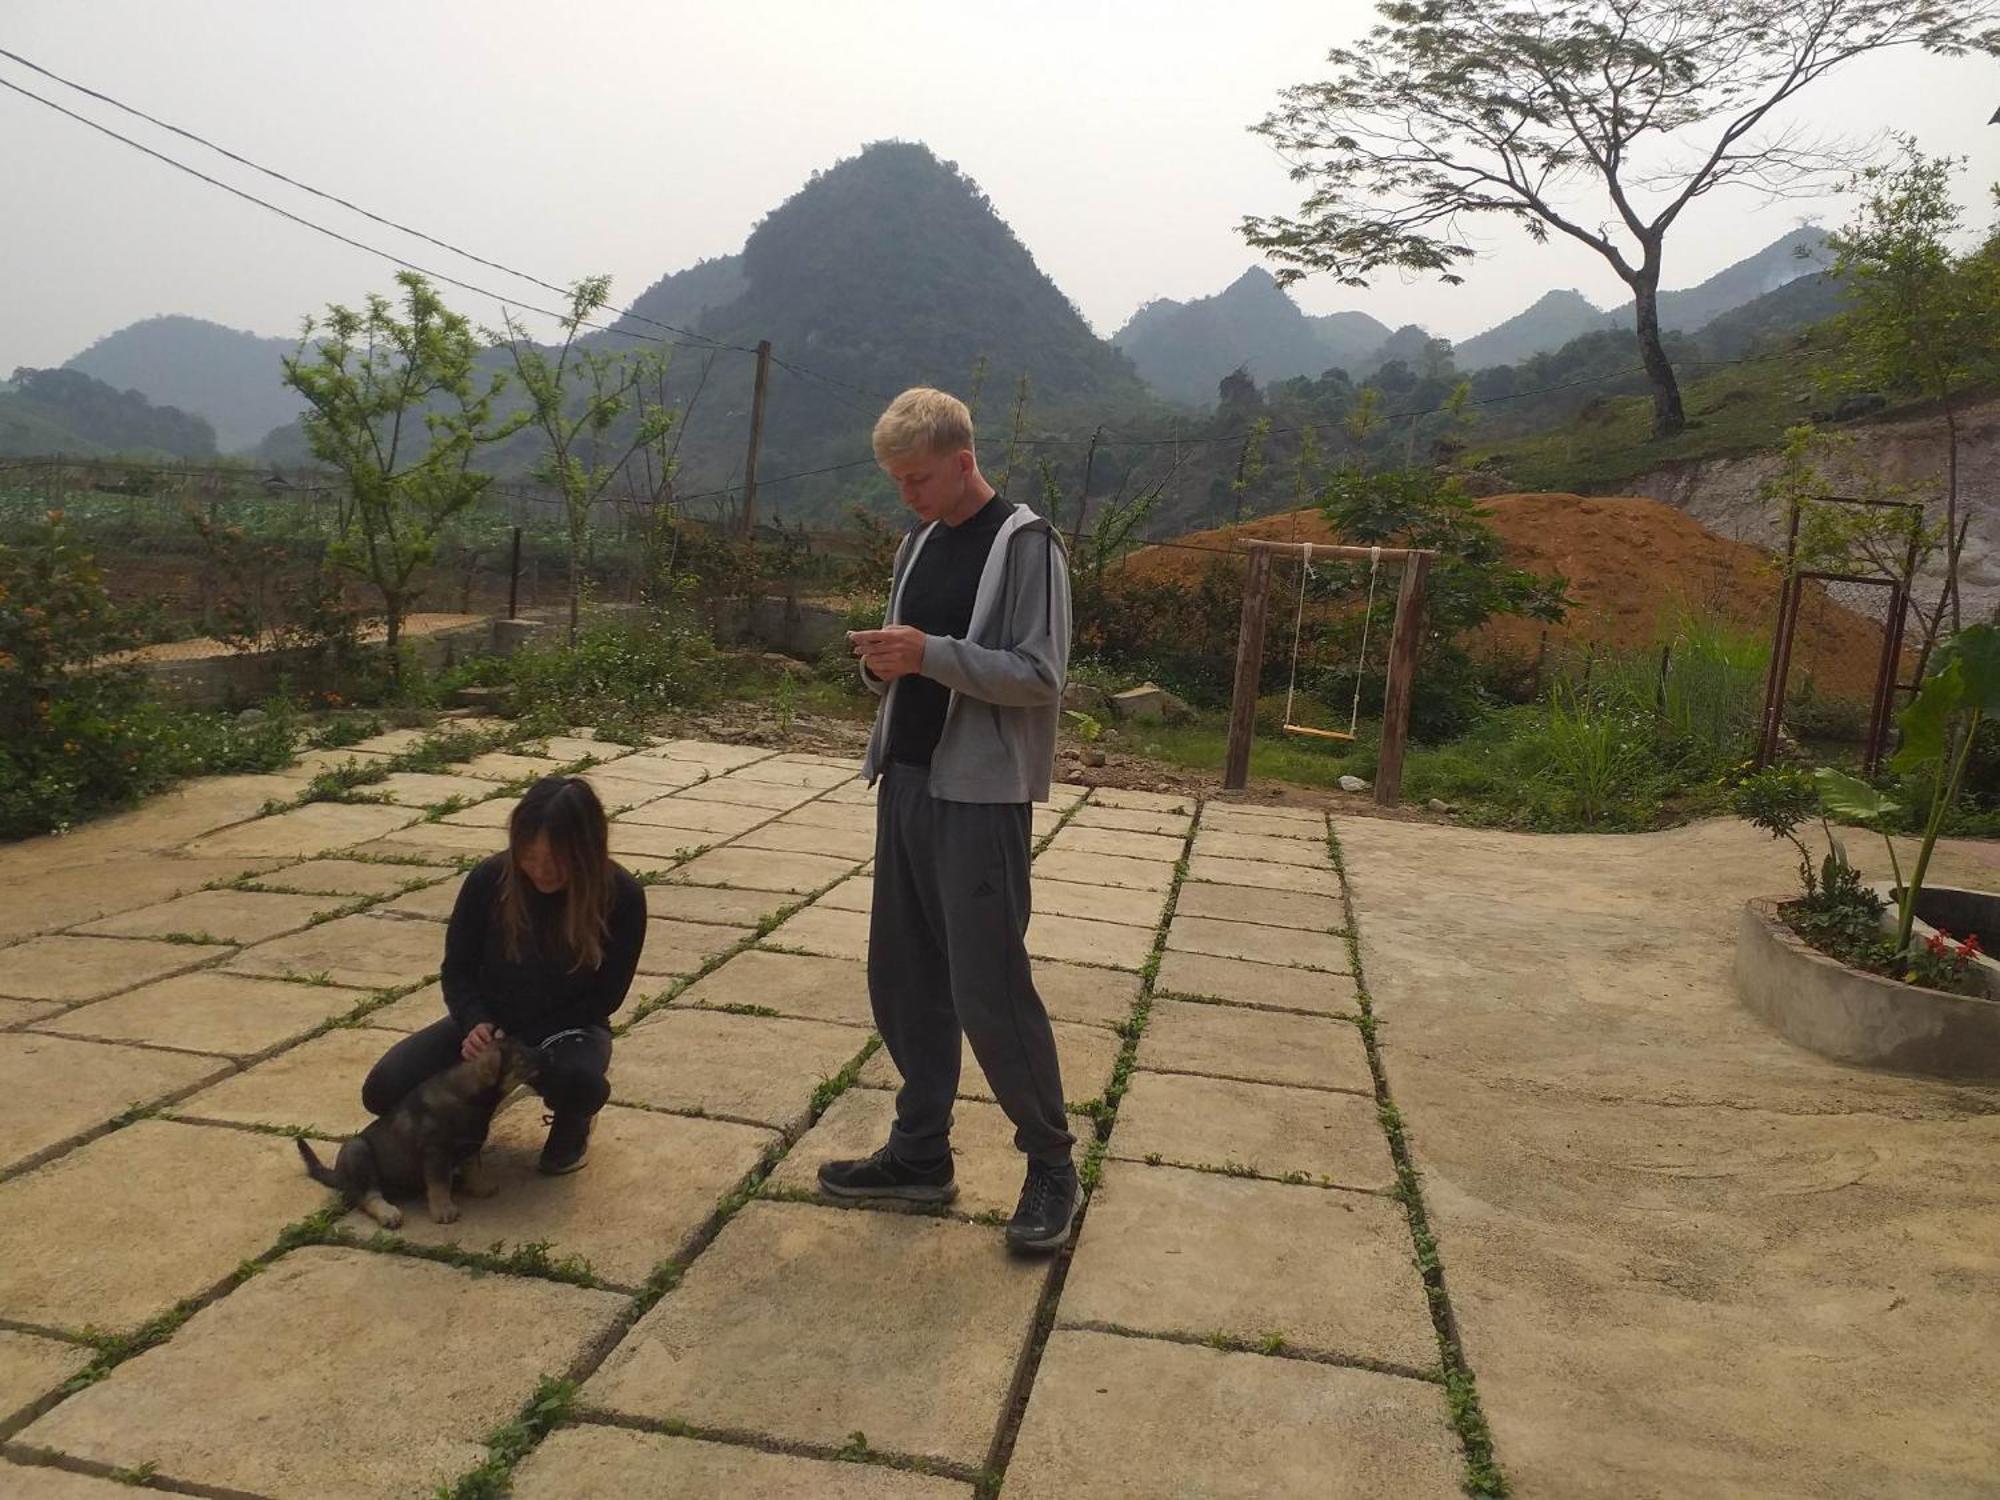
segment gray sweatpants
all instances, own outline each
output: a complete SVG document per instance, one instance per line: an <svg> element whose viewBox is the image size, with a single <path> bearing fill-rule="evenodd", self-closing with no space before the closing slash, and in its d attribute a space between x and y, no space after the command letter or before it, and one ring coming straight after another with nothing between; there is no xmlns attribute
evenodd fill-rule
<svg viewBox="0 0 2000 1500"><path fill-rule="evenodd" d="M1033 1160L1052 1166L1069 1162L1072 1149L1052 1028L1033 981L1024 938L1030 915L1030 806L953 802L930 797L927 769L893 763L880 783L868 973L875 1024L903 1078L889 1147L902 1159L922 1163L946 1155L961 1067L961 1034L967 1039L996 1099L1016 1128L1015 1145Z"/></svg>

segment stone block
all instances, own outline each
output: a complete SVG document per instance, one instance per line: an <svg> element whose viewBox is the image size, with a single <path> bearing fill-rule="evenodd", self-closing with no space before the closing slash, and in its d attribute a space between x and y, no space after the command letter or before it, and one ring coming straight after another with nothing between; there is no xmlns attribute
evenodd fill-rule
<svg viewBox="0 0 2000 1500"><path fill-rule="evenodd" d="M1035 877L1085 884L1112 886L1164 894L1173 884L1174 865L1156 860L1058 850L1053 847L1036 857L1033 868Z"/></svg>
<svg viewBox="0 0 2000 1500"><path fill-rule="evenodd" d="M500 829L469 827L442 821L430 822L426 821L393 831L365 845L356 846L356 852L378 852L393 853L404 850L429 857L442 857L454 860L467 856L481 858L500 851L506 844L506 837Z"/></svg>
<svg viewBox="0 0 2000 1500"><path fill-rule="evenodd" d="M855 771L840 765L795 761L778 758L759 761L730 772L733 777L772 784L824 790L855 779Z"/></svg>
<svg viewBox="0 0 2000 1500"><path fill-rule="evenodd" d="M1327 819L1321 814L1307 810L1242 808L1211 802L1202 811L1200 826L1202 833L1226 833L1288 838L1312 842L1323 848L1327 842Z"/></svg>
<svg viewBox="0 0 2000 1500"><path fill-rule="evenodd" d="M633 871L673 868L709 848L727 839L727 835L681 827L638 824L618 819L610 823L609 850L614 859Z"/></svg>
<svg viewBox="0 0 2000 1500"><path fill-rule="evenodd" d="M840 1211L805 1205L752 1202L728 1224L674 1292L639 1322L580 1393L583 1405L628 1415L766 1435L776 1440L837 1446L859 1430L877 1450L979 1466L1002 1419L1048 1269L1047 1261L1008 1258L991 1229L932 1217Z"/></svg>
<svg viewBox="0 0 2000 1500"><path fill-rule="evenodd" d="M872 838L877 826L877 815L874 808L832 802L822 799L808 802L782 815L778 820L779 825L831 828L854 833L866 833Z"/></svg>
<svg viewBox="0 0 2000 1500"><path fill-rule="evenodd" d="M676 795L683 801L714 803L764 810L768 815L795 809L808 802L815 796L813 789L762 782L749 781L729 776L718 776L687 787Z"/></svg>
<svg viewBox="0 0 2000 1500"><path fill-rule="evenodd" d="M672 1497L676 1500L860 1500L971 1500L972 1491L964 1484L876 1465L826 1461L720 1443L601 1425L585 1425L558 1430L537 1447L512 1474L512 1500L627 1500L640 1496Z"/></svg>
<svg viewBox="0 0 2000 1500"><path fill-rule="evenodd" d="M1037 918L1048 915L1122 924L1146 929L1150 938L1163 912L1164 902L1161 893L1040 878L1033 880L1031 898Z"/></svg>
<svg viewBox="0 0 2000 1500"><path fill-rule="evenodd" d="M1128 809L1087 803L1071 816L1071 826L1107 829L1184 839L1190 830L1191 820L1187 814Z"/></svg>
<svg viewBox="0 0 2000 1500"><path fill-rule="evenodd" d="M1329 848L1321 841L1204 830L1194 838L1194 853L1199 856L1298 866L1314 870L1331 870L1333 866Z"/></svg>
<svg viewBox="0 0 2000 1500"><path fill-rule="evenodd" d="M612 1077L613 1097L619 1101L673 1110L695 1111L788 1131L805 1122L814 1090L853 1060L867 1040L856 1028L804 1020L743 1016L676 1005L646 1018L618 1040Z"/></svg>
<svg viewBox="0 0 2000 1500"><path fill-rule="evenodd" d="M1110 1081L1122 1043L1119 1036L1101 1027L1057 1020L1053 1024L1065 1100L1075 1106L1100 1096ZM968 1042L962 1041L959 1098L992 1101L991 1090ZM882 1048L865 1064L857 1080L865 1086L893 1090L901 1086L901 1076L886 1048Z"/></svg>
<svg viewBox="0 0 2000 1500"><path fill-rule="evenodd" d="M769 809L688 798L673 795L659 798L630 809L620 817L619 823L692 830L728 837L739 835L769 820L773 815Z"/></svg>
<svg viewBox="0 0 2000 1500"><path fill-rule="evenodd" d="M285 1225L328 1204L332 1195L309 1180L289 1139L159 1120L141 1120L0 1185L0 1317L56 1328L126 1331L225 1280L242 1260L266 1251Z"/></svg>
<svg viewBox="0 0 2000 1500"><path fill-rule="evenodd" d="M366 1014L366 1023L369 1028L411 1033L446 1017L448 1013L444 1002L441 982L434 981L389 1004Z"/></svg>
<svg viewBox="0 0 2000 1500"><path fill-rule="evenodd" d="M1169 1165L1240 1169L1273 1178L1297 1174L1343 1187L1386 1190L1394 1185L1394 1170L1372 1097L1181 1075L1138 1072L1122 1102L1109 1154L1128 1161L1158 1158Z"/></svg>
<svg viewBox="0 0 2000 1500"><path fill-rule="evenodd" d="M833 855L858 862L871 858L875 849L875 832L798 824L780 820L743 834L734 847Z"/></svg>
<svg viewBox="0 0 2000 1500"><path fill-rule="evenodd" d="M867 912L829 908L817 903L798 912L772 931L764 941L767 946L799 950L808 953L852 960L866 960L868 950L871 918Z"/></svg>
<svg viewBox="0 0 2000 1500"><path fill-rule="evenodd" d="M562 1373L611 1330L627 1304L619 1295L533 1279L475 1274L456 1267L341 1247L311 1247L294 1252L196 1316L168 1342L127 1363L25 1430L21 1442L121 1468L150 1462L177 1481L287 1500L370 1500L381 1495L427 1495L486 1459L485 1433L514 1417L544 1375Z"/></svg>
<svg viewBox="0 0 2000 1500"><path fill-rule="evenodd" d="M224 966L229 972L299 978L322 975L331 983L364 988L396 987L437 973L443 960L443 934L434 923L396 919L365 912L344 917L241 951Z"/></svg>
<svg viewBox="0 0 2000 1500"><path fill-rule="evenodd" d="M790 897L783 893L675 884L655 884L645 888L649 914L655 918L752 928L790 903Z"/></svg>
<svg viewBox="0 0 2000 1500"><path fill-rule="evenodd" d="M92 1350L81 1346L10 1329L0 1329L0 1431L5 1429L91 1362ZM0 1471L0 1491L15 1492L8 1489L11 1471Z"/></svg>
<svg viewBox="0 0 2000 1500"><path fill-rule="evenodd" d="M744 929L656 918L648 921L646 938L638 963L638 973L648 975L682 976L696 972L716 956L743 941L749 935Z"/></svg>
<svg viewBox="0 0 2000 1500"><path fill-rule="evenodd" d="M88 1004L41 1023L34 1030L104 1041L148 1043L162 1047L241 1058L257 1055L296 1039L328 1020L345 1014L370 997L366 991L332 986L319 986L200 970L144 986L112 998Z"/></svg>
<svg viewBox="0 0 2000 1500"><path fill-rule="evenodd" d="M1252 1342L1279 1334L1288 1349L1398 1366L1426 1374L1437 1367L1437 1342L1404 1208L1392 1200L1371 1195L1113 1161L1095 1195L1057 1313L1060 1325L1108 1324L1140 1332L1205 1336L1216 1333Z"/></svg>
<svg viewBox="0 0 2000 1500"><path fill-rule="evenodd" d="M1176 914L1320 932L1343 932L1348 923L1342 901L1327 896L1246 886L1189 881L1184 882L1176 899Z"/></svg>
<svg viewBox="0 0 2000 1500"><path fill-rule="evenodd" d="M1299 1086L1341 1089L1373 1097L1373 1080L1359 1028L1343 1020L1161 999L1154 1001L1138 1050L1138 1065L1146 1070L1196 1073Z"/></svg>
<svg viewBox="0 0 2000 1500"><path fill-rule="evenodd" d="M306 926L318 912L341 903L314 896L218 889L195 892L87 924L73 931L89 935L159 938L182 934L207 936L223 943L252 944Z"/></svg>
<svg viewBox="0 0 2000 1500"><path fill-rule="evenodd" d="M1048 854L1112 855L1126 858L1158 861L1170 867L1185 853L1183 839L1150 834L1081 826L1072 821L1048 845Z"/></svg>
<svg viewBox="0 0 2000 1500"><path fill-rule="evenodd" d="M208 965L228 955L229 948L151 940L87 936L52 935L32 938L8 948L0 965L0 992L10 998L71 1003L101 997L176 973Z"/></svg>
<svg viewBox="0 0 2000 1500"><path fill-rule="evenodd" d="M1460 1494L1464 1468L1438 1385L1367 1371L1085 1331L1057 1331L1048 1343L1006 1479L1008 1500L1127 1500L1134 1496L1199 1495L1208 1500L1324 1500L1331 1496L1366 1496L1373 1500L1444 1500Z"/></svg>
<svg viewBox="0 0 2000 1500"><path fill-rule="evenodd" d="M1279 862L1233 859L1197 852L1189 862L1188 880L1284 891L1293 891L1333 898L1341 896L1341 881L1331 867L1317 868Z"/></svg>
<svg viewBox="0 0 2000 1500"><path fill-rule="evenodd" d="M726 1194L735 1188L779 1139L773 1131L721 1121L693 1119L610 1104L595 1118L587 1170L558 1178L539 1174L536 1164L547 1134L539 1099L520 1098L497 1116L481 1159L497 1191L489 1198L456 1195L463 1216L452 1226L433 1222L418 1194L406 1200L402 1237L423 1244L455 1244L478 1251L546 1241L553 1257L581 1256L597 1277L636 1290L662 1261L680 1254ZM355 1210L344 1225L364 1238L374 1232L374 1222Z"/></svg>
<svg viewBox="0 0 2000 1500"><path fill-rule="evenodd" d="M1319 969L1347 973L1352 963L1346 939L1331 933L1273 927L1246 922L1177 913L1168 930L1166 946L1168 950L1259 962L1267 965Z"/></svg>
<svg viewBox="0 0 2000 1500"><path fill-rule="evenodd" d="M335 1029L243 1071L176 1104L172 1113L183 1118L299 1129L330 1139L358 1133L373 1118L361 1103L361 1085L368 1071L400 1037L387 1031L365 1027Z"/></svg>
<svg viewBox="0 0 2000 1500"><path fill-rule="evenodd" d="M1111 712L1120 720L1136 723L1180 722L1194 717L1192 711L1186 703L1170 692L1151 682L1110 695Z"/></svg>
<svg viewBox="0 0 2000 1500"><path fill-rule="evenodd" d="M1108 1027L1117 1027L1128 1020L1142 985L1138 974L1102 968L1035 960L1031 966L1036 989L1051 1019Z"/></svg>
<svg viewBox="0 0 2000 1500"><path fill-rule="evenodd" d="M384 837L415 822L420 815L415 809L368 803L318 802L248 821L197 839L185 847L188 854L199 857L274 857L308 859Z"/></svg>
<svg viewBox="0 0 2000 1500"><path fill-rule="evenodd" d="M413 807L430 807L455 799L478 803L492 797L496 789L492 783L482 778L443 773L406 771L393 773L381 781L369 784L365 789L370 795L386 796L394 805Z"/></svg>
<svg viewBox="0 0 2000 1500"><path fill-rule="evenodd" d="M413 881L436 881L440 873L427 867L387 864L339 859L321 859L285 866L257 876L258 883L278 890L356 897L391 895Z"/></svg>
<svg viewBox="0 0 2000 1500"><path fill-rule="evenodd" d="M1039 913L1033 917L1026 934L1027 951L1034 957L1051 960L1103 965L1136 971L1144 966L1154 947L1155 934L1152 928Z"/></svg>
<svg viewBox="0 0 2000 1500"><path fill-rule="evenodd" d="M1197 801L1192 795L1110 787L1096 788L1090 799L1093 806L1190 815L1196 810ZM1071 791L1080 797L1087 788L1072 787Z"/></svg>
<svg viewBox="0 0 2000 1500"><path fill-rule="evenodd" d="M228 1065L218 1059L23 1032L0 1035L0 1170L7 1170L104 1124L130 1108L147 1106L228 1072Z"/></svg>
<svg viewBox="0 0 2000 1500"><path fill-rule="evenodd" d="M676 739L659 742L639 752L638 759L659 758L695 764L720 773L771 758L774 752L762 747L724 744L715 742L686 739Z"/></svg>
<svg viewBox="0 0 2000 1500"><path fill-rule="evenodd" d="M459 775L498 782L513 782L525 777L538 777L554 773L562 764L551 757L507 751L493 751L481 754L455 767Z"/></svg>
<svg viewBox="0 0 2000 1500"><path fill-rule="evenodd" d="M1155 980L1155 993L1205 997L1236 1004L1325 1015L1358 1015L1359 996L1352 976L1168 950Z"/></svg>
<svg viewBox="0 0 2000 1500"><path fill-rule="evenodd" d="M676 870L675 879L697 884L720 885L803 894L815 891L854 871L856 860L805 854L731 848L710 851Z"/></svg>
<svg viewBox="0 0 2000 1500"><path fill-rule="evenodd" d="M377 914L439 922L448 922L455 908L463 882L455 879L448 879L399 896L371 909Z"/></svg>
<svg viewBox="0 0 2000 1500"><path fill-rule="evenodd" d="M860 912L872 912L873 878L871 874L855 875L840 882L818 898L814 904L816 908Z"/></svg>

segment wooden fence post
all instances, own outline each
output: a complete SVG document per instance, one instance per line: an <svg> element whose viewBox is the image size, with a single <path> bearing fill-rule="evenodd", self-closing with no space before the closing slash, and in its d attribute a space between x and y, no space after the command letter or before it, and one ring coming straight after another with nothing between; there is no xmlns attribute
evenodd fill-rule
<svg viewBox="0 0 2000 1500"><path fill-rule="evenodd" d="M1246 786L1261 670L1269 591L1271 553L1255 546L1248 553L1223 782L1224 790L1241 790Z"/></svg>
<svg viewBox="0 0 2000 1500"><path fill-rule="evenodd" d="M1380 751L1375 786L1375 799L1379 806L1392 807L1398 804L1418 649L1421 640L1423 598L1431 556L1419 553L1404 559L1393 635L1388 660Z"/></svg>

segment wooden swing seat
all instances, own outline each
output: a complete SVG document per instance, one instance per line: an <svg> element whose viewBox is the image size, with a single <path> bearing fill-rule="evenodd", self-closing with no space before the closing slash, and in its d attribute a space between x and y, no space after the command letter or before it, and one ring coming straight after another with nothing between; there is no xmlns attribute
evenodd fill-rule
<svg viewBox="0 0 2000 1500"><path fill-rule="evenodd" d="M1352 742L1355 738L1355 733L1320 728L1290 723L1284 723L1281 727L1284 733L1331 740Z"/></svg>

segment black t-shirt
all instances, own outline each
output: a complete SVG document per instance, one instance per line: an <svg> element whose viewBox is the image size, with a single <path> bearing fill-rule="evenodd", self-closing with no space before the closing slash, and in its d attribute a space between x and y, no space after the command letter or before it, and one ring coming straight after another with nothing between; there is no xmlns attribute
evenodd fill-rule
<svg viewBox="0 0 2000 1500"><path fill-rule="evenodd" d="M996 495L959 526L937 525L922 548L903 585L899 622L935 636L965 639L969 626L979 581L996 534L1015 506ZM929 766L942 730L951 690L927 676L913 675L901 679L889 728L889 759L907 764Z"/></svg>

